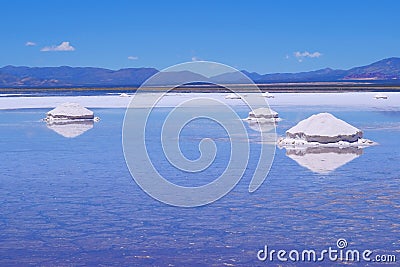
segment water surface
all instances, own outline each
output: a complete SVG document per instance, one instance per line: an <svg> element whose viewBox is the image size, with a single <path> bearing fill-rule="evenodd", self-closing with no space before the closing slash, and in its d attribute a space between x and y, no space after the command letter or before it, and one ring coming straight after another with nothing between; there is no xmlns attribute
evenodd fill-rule
<svg viewBox="0 0 400 267"><path fill-rule="evenodd" d="M40 120L48 109L0 110L0 193L1 197L0 236L0 266L72 266L95 265L118 266L262 266L268 264L257 260L257 251L267 245L275 249L324 249L330 246L335 247L337 238L345 238L353 249L370 249L377 253L398 254L400 239L400 183L399 154L400 113L396 111L364 110L337 110L332 108L327 111L363 130L366 138L376 141L380 145L367 148L358 157L328 173L317 173L300 165L286 155L286 151L278 149L270 172L264 184L254 193L248 193L248 185L257 162L258 132L249 129L252 153L245 175L234 190L217 202L198 208L176 208L156 201L141 190L131 177L124 160L121 142L121 133L124 109L94 109L95 114L102 120L76 138L67 138L50 129ZM214 137L220 152L211 170L189 178L166 164L161 153L151 156L160 162L163 172L175 182L184 185L200 185L213 180L223 169L229 157L229 145L222 129L205 121L199 121L183 132L181 143L183 152L189 159L198 157L197 144L202 137ZM320 107L275 107L284 120L278 124L277 132L281 135L288 129L311 114L328 110ZM150 150L160 152L157 131L150 131L147 138L154 141ZM158 109L152 120L157 124L167 109ZM244 118L247 111L239 108L238 113Z"/></svg>

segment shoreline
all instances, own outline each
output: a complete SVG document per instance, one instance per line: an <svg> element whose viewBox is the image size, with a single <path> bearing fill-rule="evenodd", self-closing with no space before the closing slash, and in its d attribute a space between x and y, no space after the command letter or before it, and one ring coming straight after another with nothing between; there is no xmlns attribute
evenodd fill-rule
<svg viewBox="0 0 400 267"><path fill-rule="evenodd" d="M324 93L359 92L400 92L400 83L374 83L370 81L344 81L342 82L297 82L275 83L251 84L208 84L172 86L166 85L145 87L124 85L120 86L100 87L92 86L75 86L53 87L10 87L0 88L0 94L5 93L13 93L46 92L92 92L96 91L103 92L125 92L132 93L141 88L141 91L156 92L169 90L173 88L174 92L185 93L222 93L231 92L228 88L233 89L238 92L247 93L253 91L256 85L262 92L281 93Z"/></svg>

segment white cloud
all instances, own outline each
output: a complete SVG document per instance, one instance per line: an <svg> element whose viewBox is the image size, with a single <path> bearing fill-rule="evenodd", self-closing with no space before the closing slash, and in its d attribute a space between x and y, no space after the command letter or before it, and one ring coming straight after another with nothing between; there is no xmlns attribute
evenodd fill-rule
<svg viewBox="0 0 400 267"><path fill-rule="evenodd" d="M190 59L193 61L200 61L200 59L198 57L194 56Z"/></svg>
<svg viewBox="0 0 400 267"><path fill-rule="evenodd" d="M311 53L307 51L303 52L300 52L298 51L293 53L296 58L297 58L299 62L302 62L304 58L318 58L323 55L319 52L315 52Z"/></svg>
<svg viewBox="0 0 400 267"><path fill-rule="evenodd" d="M130 60L138 60L138 57L136 56L128 56L127 58Z"/></svg>
<svg viewBox="0 0 400 267"><path fill-rule="evenodd" d="M27 41L25 44L25 46L36 46L36 43L35 42Z"/></svg>
<svg viewBox="0 0 400 267"><path fill-rule="evenodd" d="M56 46L47 46L42 48L41 51L45 52L54 51L73 51L76 49L72 46L71 46L69 42L62 42L60 45Z"/></svg>

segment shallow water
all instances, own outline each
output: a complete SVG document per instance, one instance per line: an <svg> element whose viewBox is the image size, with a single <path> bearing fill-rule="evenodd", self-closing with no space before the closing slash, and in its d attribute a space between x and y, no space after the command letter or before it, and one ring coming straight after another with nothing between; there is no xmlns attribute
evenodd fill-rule
<svg viewBox="0 0 400 267"><path fill-rule="evenodd" d="M274 249L313 249L320 250L336 246L337 238L345 238L351 249L369 249L380 254L399 254L400 234L400 182L399 153L400 111L359 110L312 107L276 107L284 120L278 124L277 132L280 136L289 128L313 113L328 111L363 130L366 138L376 141L380 145L366 148L360 156L328 173L315 173L288 157L285 150L277 149L271 170L265 182L256 192L249 194L248 187L257 160L255 156L259 145L256 132L249 129L252 153L245 175L233 190L223 198L209 205L197 208L176 208L156 201L141 190L131 177L124 160L121 142L121 132L124 114L124 109L95 109L95 114L101 117L101 121L76 138L66 138L50 129L40 121L47 109L0 110L0 192L1 196L0 237L0 266L25 266L29 265L52 266L110 265L117 266L262 266L268 263L257 261L257 252L266 245ZM162 171L178 184L196 186L212 181L223 169L229 157L229 148L224 131L202 120L182 133L181 147L187 158L198 158L197 144L202 137L214 137L220 152L210 170L188 179L177 170L166 165L160 151L157 131L148 132L154 159L160 162ZM167 110L157 109L153 121L158 124ZM238 113L244 118L247 111L239 108ZM200 127L208 131L199 132ZM333 265L331 261L322 265Z"/></svg>

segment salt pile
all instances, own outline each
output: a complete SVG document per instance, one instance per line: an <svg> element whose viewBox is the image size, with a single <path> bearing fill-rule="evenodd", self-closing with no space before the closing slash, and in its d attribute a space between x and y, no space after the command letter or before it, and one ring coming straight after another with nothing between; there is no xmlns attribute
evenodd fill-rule
<svg viewBox="0 0 400 267"><path fill-rule="evenodd" d="M63 103L54 109L46 113L46 117L45 120L47 121L62 120L91 120L98 121L99 119L98 117L94 117L94 113L86 108L77 103Z"/></svg>
<svg viewBox="0 0 400 267"><path fill-rule="evenodd" d="M234 93L232 93L227 95L226 94L225 99L240 99L242 98L238 95Z"/></svg>
<svg viewBox="0 0 400 267"><path fill-rule="evenodd" d="M275 122L279 120L279 116L277 112L269 108L258 108L249 112L248 118L245 119L247 120L259 122Z"/></svg>
<svg viewBox="0 0 400 267"><path fill-rule="evenodd" d="M63 103L52 110L46 113L46 118L44 119L47 123L47 127L52 130L61 135L67 138L72 138L76 137L93 128L93 123L99 121L99 117L94 117L94 113L86 108L77 103Z"/></svg>
<svg viewBox="0 0 400 267"><path fill-rule="evenodd" d="M274 95L273 95L268 92L264 92L263 94L262 92L262 96L268 98L274 98Z"/></svg>
<svg viewBox="0 0 400 267"><path fill-rule="evenodd" d="M365 146L374 145L374 142L363 138L363 132L360 130L344 121L337 118L329 113L319 113L299 122L297 125L286 131L286 137L278 139L278 146L337 146L341 147L352 146Z"/></svg>
<svg viewBox="0 0 400 267"><path fill-rule="evenodd" d="M249 128L255 131L260 132L267 132L274 131L276 123L281 120L279 119L278 113L273 110L269 108L259 108L249 112L248 118L244 119L244 120L248 122L249 126Z"/></svg>

